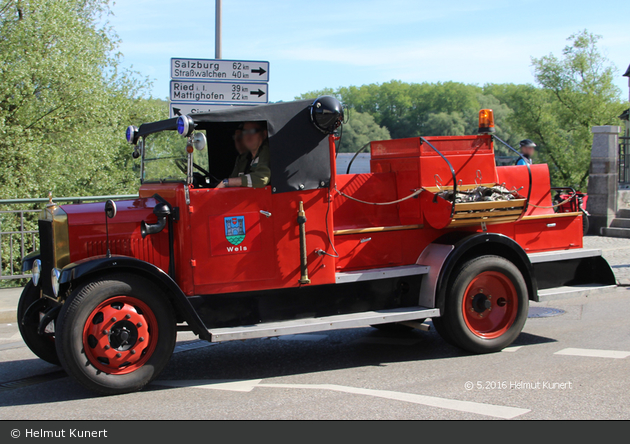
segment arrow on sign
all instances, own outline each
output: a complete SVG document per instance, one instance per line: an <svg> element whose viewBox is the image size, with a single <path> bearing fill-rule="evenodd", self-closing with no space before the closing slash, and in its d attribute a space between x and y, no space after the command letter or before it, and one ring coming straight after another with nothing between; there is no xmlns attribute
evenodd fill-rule
<svg viewBox="0 0 630 444"><path fill-rule="evenodd" d="M181 111L180 113L181 109L179 108L172 107L173 111L173 115L177 116L181 116Z"/></svg>
<svg viewBox="0 0 630 444"><path fill-rule="evenodd" d="M254 73L258 73L260 77L262 75L267 72L261 67L261 68L256 69L252 69L251 72Z"/></svg>
<svg viewBox="0 0 630 444"><path fill-rule="evenodd" d="M259 89L256 91L251 91L250 94L255 95L257 95L259 97L263 96L265 93L265 92Z"/></svg>

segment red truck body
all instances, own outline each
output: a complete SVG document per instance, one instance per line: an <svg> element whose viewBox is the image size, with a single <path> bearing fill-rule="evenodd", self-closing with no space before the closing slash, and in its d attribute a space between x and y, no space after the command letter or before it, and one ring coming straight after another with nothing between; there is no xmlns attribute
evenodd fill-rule
<svg viewBox="0 0 630 444"><path fill-rule="evenodd" d="M421 199L414 198L396 205L376 206L359 203L327 189L314 190L292 194L273 194L270 186L260 189L236 188L224 190L203 188L189 190L190 205L185 204L184 184L143 184L139 199L118 202L118 215L109 225L111 253L134 257L151 263L164 270L168 269L168 230L142 239L139 221L155 222L153 195L157 193L174 207L185 208L175 228L176 281L186 295L215 294L293 287L299 287L299 241L297 224L293 223L299 201L303 201L308 220L307 241L310 285L333 284L336 272L350 271L415 264L424 249L447 231L482 232L480 225L435 229L425 221ZM420 188L435 188L435 175L446 178L450 175L446 164L435 153L421 149L418 138L372 142L371 173L334 175L338 190L360 200L375 202L394 201ZM582 215L579 211L555 213L552 208L549 172L546 164L532 165L532 186L530 204L523 216L516 222L489 224L486 231L513 238L527 253L582 248ZM477 172L481 172L483 183L497 183L520 189L520 194L528 194L527 166L496 166L490 136L427 137L448 157L463 183L475 184ZM105 222L101 203L61 206L68 215L70 242L70 261L74 262L106 253ZM244 216L247 233L243 242L236 248L225 239L224 218ZM326 218L328 199L333 200L327 220L339 258L316 254L318 249L333 252L326 235ZM261 214L260 210L272 213L271 218ZM452 186L452 181L445 180L443 187ZM470 147L480 141L481 148Z"/></svg>
<svg viewBox="0 0 630 444"><path fill-rule="evenodd" d="M528 300L540 300L559 290L615 285L614 275L599 251L583 249L582 211L554 212L548 165L496 167L493 134L398 139L371 142L370 174L336 174L336 133L324 134L313 126L315 103L292 102L185 117L188 166L186 180L143 181L137 199L114 202L57 206L51 202L40 218L41 252L24 258L23 270L33 270L33 279L21 297L21 332L30 348L48 362L59 363L82 384L101 393L118 393L139 389L155 377L168 361L177 330L191 330L204 339L217 342L367 325L418 325L429 317L445 340L475 353L495 352L514 342L526 321ZM230 133L243 121L265 121L269 130L272 182L263 188L213 188L210 178L230 170L235 155ZM222 141L209 150L206 176L193 177L193 130L210 139ZM182 118L142 125L129 139L141 151L153 134L178 130ZM482 199L471 203L448 198L448 193L474 193L482 188L507 190L510 199ZM142 171L148 160L142 150ZM493 122L484 120L486 130Z"/></svg>

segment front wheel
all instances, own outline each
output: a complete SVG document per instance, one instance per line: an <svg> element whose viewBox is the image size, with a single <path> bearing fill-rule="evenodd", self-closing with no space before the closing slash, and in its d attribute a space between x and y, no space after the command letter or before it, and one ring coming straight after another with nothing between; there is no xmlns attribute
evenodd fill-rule
<svg viewBox="0 0 630 444"><path fill-rule="evenodd" d="M527 318L529 301L526 283L520 271L513 263L502 257L489 255L472 259L460 266L447 290L444 311L441 317L433 320L436 329L448 342L473 353L486 353L499 351L512 343L520 334Z"/></svg>
<svg viewBox="0 0 630 444"><path fill-rule="evenodd" d="M121 274L107 277L79 286L66 301L59 315L57 325L57 354L66 372L90 390L104 394L117 394L139 390L160 374L170 359L176 340L176 322L170 302L161 290L149 281L134 275Z"/></svg>
<svg viewBox="0 0 630 444"><path fill-rule="evenodd" d="M55 321L52 321L44 335L39 335L38 330L40 319L44 312L39 310L34 311L28 309L32 304L40 300L40 293L37 287L33 285L32 281L29 281L23 291L18 302L17 313L18 327L21 335L25 343L34 354L45 361L55 365L60 365L55 346L54 329ZM26 316L28 310L30 313Z"/></svg>

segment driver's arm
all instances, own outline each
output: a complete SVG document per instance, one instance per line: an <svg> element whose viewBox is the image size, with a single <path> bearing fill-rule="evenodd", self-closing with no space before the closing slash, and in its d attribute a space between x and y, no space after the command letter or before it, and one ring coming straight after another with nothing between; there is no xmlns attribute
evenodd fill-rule
<svg viewBox="0 0 630 444"><path fill-rule="evenodd" d="M242 182L240 177L236 178L232 178L226 179L228 183L227 187L241 187L241 182ZM226 188L226 186L224 182L223 181L218 184L216 188Z"/></svg>

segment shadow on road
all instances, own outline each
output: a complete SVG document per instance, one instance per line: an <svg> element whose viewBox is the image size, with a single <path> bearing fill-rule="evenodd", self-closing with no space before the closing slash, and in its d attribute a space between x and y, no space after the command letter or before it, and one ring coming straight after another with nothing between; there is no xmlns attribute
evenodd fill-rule
<svg viewBox="0 0 630 444"><path fill-rule="evenodd" d="M215 344L173 355L167 367L158 379L165 380L237 380L266 379L294 375L373 366L385 366L390 363L414 361L430 361L442 359L465 358L470 354L446 343L435 331L386 332L370 328L360 328L301 335L285 338L271 338ZM46 374L6 383L0 383L0 406L10 406L52 403L98 397L66 376L62 371L54 371ZM521 333L513 345L524 346L553 342L556 340L527 333ZM150 384L144 391L168 390L172 388ZM0 363L0 373L5 365L20 366L20 362L13 361ZM119 396L135 396L133 394Z"/></svg>

